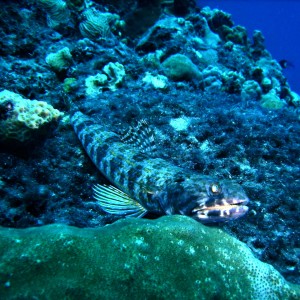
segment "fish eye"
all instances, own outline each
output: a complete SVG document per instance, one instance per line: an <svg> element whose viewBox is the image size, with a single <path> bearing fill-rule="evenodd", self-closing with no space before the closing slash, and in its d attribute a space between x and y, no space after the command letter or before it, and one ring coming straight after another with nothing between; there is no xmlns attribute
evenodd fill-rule
<svg viewBox="0 0 300 300"><path fill-rule="evenodd" d="M218 183L214 183L210 185L210 190L212 194L217 195L221 193L222 191L222 190L219 184Z"/></svg>

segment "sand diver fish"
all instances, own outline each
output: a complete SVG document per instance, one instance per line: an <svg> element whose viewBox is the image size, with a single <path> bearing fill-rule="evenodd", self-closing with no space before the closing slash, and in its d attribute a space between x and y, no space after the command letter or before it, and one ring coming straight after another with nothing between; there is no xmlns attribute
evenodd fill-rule
<svg viewBox="0 0 300 300"><path fill-rule="evenodd" d="M103 175L114 185L112 186L97 185L93 186L94 196L104 212L122 217L142 217L148 212L157 215L166 215L179 214L188 216L203 223L222 222L239 218L247 213L248 209L247 204L249 200L241 186L231 181L224 180L220 181L205 175L198 174L197 172L181 168L161 158L152 158L130 143L130 139L150 147L153 142L153 137L151 131L145 122L140 122L137 130L132 130L122 138L117 134L98 124L90 118L77 110L71 110L71 123L78 137L90 158Z"/></svg>

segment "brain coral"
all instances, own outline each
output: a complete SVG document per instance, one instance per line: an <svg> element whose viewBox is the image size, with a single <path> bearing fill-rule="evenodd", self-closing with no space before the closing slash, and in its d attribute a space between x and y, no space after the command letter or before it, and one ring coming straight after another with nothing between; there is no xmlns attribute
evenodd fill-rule
<svg viewBox="0 0 300 300"><path fill-rule="evenodd" d="M200 72L196 65L186 56L181 54L174 54L166 59L162 64L166 76L176 81L187 80L187 81L191 81L197 79L199 79L201 76Z"/></svg>
<svg viewBox="0 0 300 300"><path fill-rule="evenodd" d="M50 105L43 101L31 100L25 99L20 95L10 91L6 90L0 92L0 140L17 140L21 142L27 141L31 138L31 134L36 131L41 129L45 125L53 121L55 121L62 116L62 113Z"/></svg>
<svg viewBox="0 0 300 300"><path fill-rule="evenodd" d="M106 227L93 229L89 228L82 229L58 224L26 229L0 229L0 254L1 258L0 279L0 294L6 299L20 299L26 295L26 299L192 299L299 299L300 295L299 287L288 283L273 267L257 260L245 245L219 229L207 227L189 218L182 216L167 216L156 220L136 219L124 219Z"/></svg>

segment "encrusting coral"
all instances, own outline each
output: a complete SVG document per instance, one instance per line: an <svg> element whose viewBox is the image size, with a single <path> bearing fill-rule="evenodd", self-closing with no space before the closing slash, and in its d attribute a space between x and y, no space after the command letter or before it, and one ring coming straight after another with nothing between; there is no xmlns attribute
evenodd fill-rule
<svg viewBox="0 0 300 300"><path fill-rule="evenodd" d="M50 105L43 101L25 99L20 95L10 91L6 90L0 92L0 140L17 140L21 142L24 142L30 139L31 135L34 131L39 131L44 125L57 120L63 115L59 110L55 109Z"/></svg>
<svg viewBox="0 0 300 300"><path fill-rule="evenodd" d="M2 258L0 280L4 283L0 287L0 294L7 299L13 295L15 299L25 295L29 298L43 298L46 294L49 299L61 299L79 297L83 299L149 299L153 297L159 299L299 299L300 295L299 287L288 283L272 266L261 262L255 258L248 247L219 229L207 227L189 218L181 216L168 216L156 220L134 219L124 219L106 227L93 229L89 228L81 229L64 225L55 224L42 227L23 229L0 229L0 254Z"/></svg>

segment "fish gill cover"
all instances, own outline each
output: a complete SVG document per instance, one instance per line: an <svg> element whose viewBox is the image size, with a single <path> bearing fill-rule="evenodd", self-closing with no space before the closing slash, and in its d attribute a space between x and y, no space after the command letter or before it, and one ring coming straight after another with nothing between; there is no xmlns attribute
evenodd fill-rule
<svg viewBox="0 0 300 300"><path fill-rule="evenodd" d="M280 65L265 48L263 34L258 30L249 38L246 28L234 24L229 13L206 7L199 10L192 1L69 1L37 0L37 1L2 2L0 40L1 93L0 98L1 147L0 184L0 220L4 242L10 230L15 244L24 242L24 253L34 246L27 242L27 231L8 229L4 227L27 228L56 223L65 224L57 230L72 230L67 226L86 227L99 227L116 221L114 214L106 214L93 196L92 187L97 184L117 184L126 180L113 163L114 172L107 172L110 182L99 171L101 164L94 165L87 155L94 156L93 149L81 147L90 140L78 140L70 123L69 114L70 103L104 130L121 139L131 127L135 128L140 120L146 120L153 133L156 151L142 149L140 144L131 145L134 151L141 151L136 161L149 158L152 163L156 158L183 171L176 179L179 184L192 173L226 182L233 182L242 188L250 201L248 214L237 220L220 224L225 240L229 233L249 247L256 258L273 265L288 281L299 284L299 202L299 157L299 115L300 97L291 90ZM19 269L27 263L17 247L1 248L2 262L15 261L14 269L5 268L0 272L1 286L8 298L13 298L12 288L19 287L18 296L23 293L22 277L15 277ZM286 285L284 297L296 298L297 288L280 279L280 285ZM272 283L268 283L267 291L261 288L264 297L281 297ZM27 262L35 282L34 274L39 253L35 253ZM214 282L207 283L215 291L208 297L219 296L231 298L232 294L223 295ZM36 230L37 242L44 229L51 239L53 227L42 227ZM142 220L135 220L134 227L141 228L141 237L145 236ZM66 290L73 298L84 290L72 288ZM191 237L190 246L196 249L204 245ZM176 224L178 230L188 222L183 216ZM270 266L271 277L276 281L281 276ZM211 183L209 192L218 192L220 187ZM213 240L205 243L204 247L218 247ZM252 299L261 299L262 294L252 293ZM149 195L154 195L152 190L139 187ZM110 229L118 236L119 226ZM132 282L127 278L124 283L130 288ZM201 223L194 228L201 234ZM181 278L175 267L172 274ZM85 240L83 231L77 236ZM39 293L32 289L33 296ZM155 214L145 217L156 218ZM60 258L65 262L67 255ZM79 257L72 256L71 262ZM121 220L118 224L128 224ZM56 243L53 249L55 258ZM70 243L75 239L68 237Z"/></svg>

